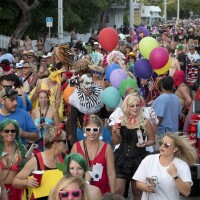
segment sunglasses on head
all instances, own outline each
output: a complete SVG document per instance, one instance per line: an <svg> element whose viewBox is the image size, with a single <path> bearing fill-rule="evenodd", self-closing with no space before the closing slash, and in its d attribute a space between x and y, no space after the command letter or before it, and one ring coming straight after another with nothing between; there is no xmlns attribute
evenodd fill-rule
<svg viewBox="0 0 200 200"><path fill-rule="evenodd" d="M2 131L5 133L10 133L8 132L12 133L16 133L16 130L14 129L6 129Z"/></svg>
<svg viewBox="0 0 200 200"><path fill-rule="evenodd" d="M86 132L90 132L91 130L95 133L98 133L100 129L99 127L86 127L85 130Z"/></svg>
<svg viewBox="0 0 200 200"><path fill-rule="evenodd" d="M82 190L61 190L63 191L59 191L59 198L60 196L61 200L65 200L65 198L71 197L76 198L81 197L82 193Z"/></svg>
<svg viewBox="0 0 200 200"><path fill-rule="evenodd" d="M161 139L159 142L160 147L161 146L164 145L165 148L168 148L172 145L170 143L162 141Z"/></svg>

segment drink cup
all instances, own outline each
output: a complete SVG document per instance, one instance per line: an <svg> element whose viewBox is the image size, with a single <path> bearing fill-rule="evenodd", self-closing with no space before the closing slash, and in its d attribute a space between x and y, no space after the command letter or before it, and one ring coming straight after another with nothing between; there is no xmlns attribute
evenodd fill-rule
<svg viewBox="0 0 200 200"><path fill-rule="evenodd" d="M32 170L33 177L36 178L39 185L40 186L42 179L42 178L44 171L40 171L37 170L33 171Z"/></svg>
<svg viewBox="0 0 200 200"><path fill-rule="evenodd" d="M141 144L145 143L144 142L142 132L141 130L137 130L138 143Z"/></svg>
<svg viewBox="0 0 200 200"><path fill-rule="evenodd" d="M158 181L156 176L150 176L152 177L148 177L146 178L147 184L147 185L151 185L154 189L155 192L158 182Z"/></svg>

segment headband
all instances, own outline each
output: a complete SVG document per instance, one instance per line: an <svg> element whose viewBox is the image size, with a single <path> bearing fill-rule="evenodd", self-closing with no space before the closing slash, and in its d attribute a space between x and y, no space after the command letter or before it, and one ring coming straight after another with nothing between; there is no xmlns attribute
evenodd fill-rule
<svg viewBox="0 0 200 200"><path fill-rule="evenodd" d="M56 142L58 139L58 138L61 134L63 128L65 124L63 123L59 123L58 127L57 128L57 132L55 137L52 143Z"/></svg>

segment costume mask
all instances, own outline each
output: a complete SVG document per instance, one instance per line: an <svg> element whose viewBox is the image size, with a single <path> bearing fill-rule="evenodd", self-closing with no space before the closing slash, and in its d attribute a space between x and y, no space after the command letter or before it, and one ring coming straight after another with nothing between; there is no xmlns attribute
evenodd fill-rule
<svg viewBox="0 0 200 200"><path fill-rule="evenodd" d="M91 91L92 87L92 78L90 74L86 74L82 75L80 80L81 84L80 83L81 88L87 90L87 91Z"/></svg>

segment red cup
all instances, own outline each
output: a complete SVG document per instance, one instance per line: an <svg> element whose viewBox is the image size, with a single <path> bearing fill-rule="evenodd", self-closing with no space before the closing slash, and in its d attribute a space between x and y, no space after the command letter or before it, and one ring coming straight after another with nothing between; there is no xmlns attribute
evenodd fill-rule
<svg viewBox="0 0 200 200"><path fill-rule="evenodd" d="M40 186L42 178L44 171L40 171L34 170L36 171L32 171L33 177L36 178L39 185Z"/></svg>

